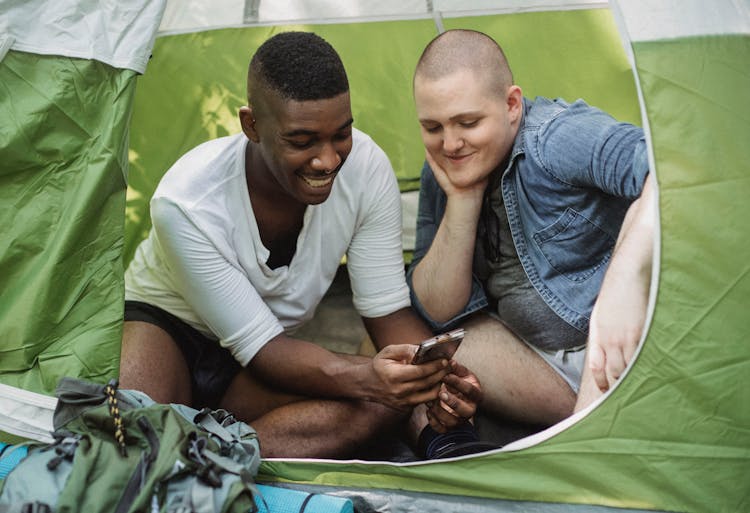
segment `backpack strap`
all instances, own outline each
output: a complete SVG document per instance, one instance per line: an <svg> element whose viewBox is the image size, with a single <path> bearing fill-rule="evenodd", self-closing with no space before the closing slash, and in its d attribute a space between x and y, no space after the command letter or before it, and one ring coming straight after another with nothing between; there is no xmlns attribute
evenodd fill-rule
<svg viewBox="0 0 750 513"><path fill-rule="evenodd" d="M301 504L299 509L299 513L304 513L307 506L311 499L317 494L313 493L309 493L305 498Z"/></svg>
<svg viewBox="0 0 750 513"><path fill-rule="evenodd" d="M55 456L47 462L46 466L48 470L53 471L61 464L63 460L72 461L79 444L82 439L82 435L73 433L65 430L57 430L51 434L55 440L51 449L54 449Z"/></svg>
<svg viewBox="0 0 750 513"><path fill-rule="evenodd" d="M53 509L48 504L36 501L32 502L18 503L10 505L4 504L0 504L0 513L53 513Z"/></svg>
<svg viewBox="0 0 750 513"><path fill-rule="evenodd" d="M195 415L193 422L199 427L218 438L221 442L222 450L225 449L224 445L231 448L232 445L239 445L245 453L252 457L256 454L257 450L255 442L242 438L225 427L228 423L237 422L232 415L224 416L224 410L213 411L208 408L204 408ZM247 425L248 434L254 434L254 430ZM219 422L216 417L217 414L223 417L223 423Z"/></svg>
<svg viewBox="0 0 750 513"><path fill-rule="evenodd" d="M139 416L136 422L138 426L147 438L150 448L148 454L142 453L141 458L126 486L122 496L115 510L115 513L123 513L127 512L139 493L149 469L151 465L156 459L158 455L160 446L159 438L149 420L144 416Z"/></svg>
<svg viewBox="0 0 750 513"><path fill-rule="evenodd" d="M193 420L194 423L208 432L214 435L226 443L233 443L239 439L231 433L221 424L217 421L210 409L204 408L198 412Z"/></svg>

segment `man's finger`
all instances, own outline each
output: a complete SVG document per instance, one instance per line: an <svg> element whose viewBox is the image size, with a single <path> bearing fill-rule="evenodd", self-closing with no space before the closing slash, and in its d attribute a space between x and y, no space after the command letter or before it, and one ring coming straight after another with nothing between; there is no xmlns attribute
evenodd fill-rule
<svg viewBox="0 0 750 513"><path fill-rule="evenodd" d="M440 388L439 386L435 386L429 389L421 389L404 396L404 403L413 406L431 401L433 401L438 398Z"/></svg>
<svg viewBox="0 0 750 513"><path fill-rule="evenodd" d="M410 363L419 346L411 344L392 344L383 348L376 356L405 363Z"/></svg>
<svg viewBox="0 0 750 513"><path fill-rule="evenodd" d="M625 360L626 367L632 360L634 356L640 340L640 336L638 339L631 341L633 343L626 344L623 348L623 353Z"/></svg>
<svg viewBox="0 0 750 513"><path fill-rule="evenodd" d="M463 395L467 399L478 403L482 398L482 390L472 383L453 374L448 374L443 378L443 382L452 389Z"/></svg>
<svg viewBox="0 0 750 513"><path fill-rule="evenodd" d="M612 387L622 374L625 368L625 362L623 354L619 348L615 348L607 353L606 358L606 374L609 387Z"/></svg>
<svg viewBox="0 0 750 513"><path fill-rule="evenodd" d="M431 415L444 427L450 429L455 427L464 421L463 418L445 409L447 407L441 403L437 403L430 411Z"/></svg>
<svg viewBox="0 0 750 513"><path fill-rule="evenodd" d="M596 344L589 343L588 352L588 364L595 382L600 391L604 392L609 388L605 368L606 357L602 348Z"/></svg>
<svg viewBox="0 0 750 513"><path fill-rule="evenodd" d="M454 415L462 419L468 419L474 416L476 412L476 402L471 401L467 401L459 395L450 394L442 391L439 397L442 403L454 413Z"/></svg>
<svg viewBox="0 0 750 513"><path fill-rule="evenodd" d="M448 429L436 417L431 410L426 411L426 416L429 424L433 429L439 433L445 433Z"/></svg>

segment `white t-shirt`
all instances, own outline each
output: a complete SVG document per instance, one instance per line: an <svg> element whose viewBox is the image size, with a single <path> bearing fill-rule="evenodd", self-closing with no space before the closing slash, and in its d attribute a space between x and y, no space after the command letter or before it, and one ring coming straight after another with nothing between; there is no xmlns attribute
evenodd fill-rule
<svg viewBox="0 0 750 513"><path fill-rule="evenodd" d="M247 138L242 134L213 140L200 145L180 158L163 177L150 203L153 227L149 235L139 246L125 276L126 299L145 302L164 309L228 348L243 367L270 339L311 319L317 306L332 282L343 255L346 253L355 309L364 317L380 317L410 305L402 255L400 195L393 170L385 153L364 133L354 129L352 150L337 176L330 195L324 203L307 207L295 254L288 266L272 269L266 266L270 251L263 246L250 201L244 167Z"/></svg>

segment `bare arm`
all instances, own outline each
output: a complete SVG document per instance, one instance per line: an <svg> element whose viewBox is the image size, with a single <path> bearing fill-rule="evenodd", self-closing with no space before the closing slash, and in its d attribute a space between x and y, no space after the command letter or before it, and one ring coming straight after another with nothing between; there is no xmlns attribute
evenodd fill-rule
<svg viewBox="0 0 750 513"><path fill-rule="evenodd" d="M439 361L420 366L408 365L417 346L404 344L389 346L372 358L335 354L315 344L281 334L270 341L257 353L248 366L252 372L263 380L287 391L307 396L369 400L402 409L436 398L441 380L450 370L448 363Z"/></svg>
<svg viewBox="0 0 750 513"><path fill-rule="evenodd" d="M652 266L654 228L656 221L656 194L652 177L648 174L640 197L630 206L622 226L611 262L606 274L591 317L588 347L588 370L600 391L606 391L617 381L634 355L642 334L646 318Z"/></svg>
<svg viewBox="0 0 750 513"><path fill-rule="evenodd" d="M397 344L418 344L422 341L432 336L432 333L422 320L413 312L411 308L404 308L383 317L373 318L362 317L362 320L369 335L376 347L380 350L390 345Z"/></svg>
<svg viewBox="0 0 750 513"><path fill-rule="evenodd" d="M414 270L412 277L413 290L427 313L437 322L445 322L455 316L463 309L470 297L472 284L472 266L478 220L480 214L484 192L487 184L486 180L469 189L457 189L451 185L444 172L427 153L427 160L438 183L447 196L446 210L430 248Z"/></svg>

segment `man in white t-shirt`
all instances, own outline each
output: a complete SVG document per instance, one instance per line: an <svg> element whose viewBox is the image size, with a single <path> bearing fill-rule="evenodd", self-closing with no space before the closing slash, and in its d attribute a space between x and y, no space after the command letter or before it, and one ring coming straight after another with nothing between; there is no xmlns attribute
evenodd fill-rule
<svg viewBox="0 0 750 513"><path fill-rule="evenodd" d="M440 431L463 424L473 414L481 392L475 377L457 363L440 360L420 365L409 365L416 343L432 334L412 312L402 258L399 189L385 153L366 135L353 128L348 82L342 63L334 49L317 35L297 31L275 35L260 47L252 59L248 75L248 105L239 111L243 133L206 142L181 157L164 176L151 200L152 231L139 247L126 273L126 301L120 385L144 391L157 401L226 408L256 428L264 456L339 457L352 455L361 444L401 418L416 404L430 403L429 421ZM373 358L334 354L318 346L289 336L287 332L311 318L346 254L354 302L372 339L384 349ZM437 395L451 411L440 406Z"/></svg>

